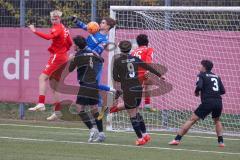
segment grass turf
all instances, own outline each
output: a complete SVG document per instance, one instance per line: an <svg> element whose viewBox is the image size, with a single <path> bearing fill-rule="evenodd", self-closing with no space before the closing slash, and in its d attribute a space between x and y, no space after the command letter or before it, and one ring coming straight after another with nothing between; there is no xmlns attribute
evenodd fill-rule
<svg viewBox="0 0 240 160"><path fill-rule="evenodd" d="M163 134L158 132L159 135L155 134L152 135L152 141L147 145L143 147L135 147L134 144L136 137L133 133L126 133L106 132L107 136L106 142L102 144L87 144L88 130L77 129L83 125L79 123L68 123L64 122L54 123L50 123L35 121L28 121L6 120L0 119L0 160L16 160L14 159L23 160L72 160L123 160L127 159L138 160L176 160L174 159L183 160L189 159L194 160L236 160L240 159L240 152L239 139L235 140L229 139L225 139L226 147L224 148L217 148L216 138L204 138L184 137L182 145L178 146L169 146L167 143L174 138L174 134ZM231 153L239 153L237 154L229 154Z"/></svg>

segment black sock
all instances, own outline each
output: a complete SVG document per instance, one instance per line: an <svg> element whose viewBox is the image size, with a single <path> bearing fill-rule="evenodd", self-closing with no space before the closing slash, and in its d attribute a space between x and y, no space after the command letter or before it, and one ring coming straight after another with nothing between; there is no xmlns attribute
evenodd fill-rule
<svg viewBox="0 0 240 160"><path fill-rule="evenodd" d="M218 136L218 143L223 143L223 136Z"/></svg>
<svg viewBox="0 0 240 160"><path fill-rule="evenodd" d="M141 117L140 113L137 113L137 119L139 120L141 132L144 133L146 133L146 128L145 123L142 116Z"/></svg>
<svg viewBox="0 0 240 160"><path fill-rule="evenodd" d="M137 117L134 117L130 118L130 120L132 124L134 130L138 138L142 138L142 133L141 132L139 120L138 121Z"/></svg>
<svg viewBox="0 0 240 160"><path fill-rule="evenodd" d="M176 139L174 140L181 141L182 137L183 136L178 135L174 138Z"/></svg>
<svg viewBox="0 0 240 160"><path fill-rule="evenodd" d="M79 114L80 117L83 122L88 128L88 129L92 129L93 127L92 123L89 116L85 111L81 111Z"/></svg>
<svg viewBox="0 0 240 160"><path fill-rule="evenodd" d="M99 115L99 112L98 112L94 114L95 121L99 132L103 132L103 124L102 119L100 120L97 119Z"/></svg>

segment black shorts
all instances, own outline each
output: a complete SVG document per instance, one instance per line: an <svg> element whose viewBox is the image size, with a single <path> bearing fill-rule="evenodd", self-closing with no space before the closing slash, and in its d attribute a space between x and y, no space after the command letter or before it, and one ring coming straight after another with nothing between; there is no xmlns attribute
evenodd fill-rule
<svg viewBox="0 0 240 160"><path fill-rule="evenodd" d="M77 96L76 104L85 105L97 105L99 101L97 100L99 99L95 99L87 97L81 96Z"/></svg>
<svg viewBox="0 0 240 160"><path fill-rule="evenodd" d="M142 95L142 87L138 87L135 91L129 91L129 89L123 90L123 98L124 104L126 109L131 109L139 107L141 103Z"/></svg>
<svg viewBox="0 0 240 160"><path fill-rule="evenodd" d="M211 113L212 114L212 118L217 118L221 116L223 106L222 108L222 100L220 99L208 99L204 101L203 101L199 106L194 112L199 118L203 119L208 115Z"/></svg>
<svg viewBox="0 0 240 160"><path fill-rule="evenodd" d="M99 100L98 90L95 88L94 88L96 84L93 85L93 84L90 85L80 84L80 88L78 93L76 103L82 105L94 105L98 104Z"/></svg>

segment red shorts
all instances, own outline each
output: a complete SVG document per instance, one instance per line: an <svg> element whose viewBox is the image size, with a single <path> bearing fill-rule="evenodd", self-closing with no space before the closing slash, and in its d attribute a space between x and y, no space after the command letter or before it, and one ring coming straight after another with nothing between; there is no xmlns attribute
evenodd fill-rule
<svg viewBox="0 0 240 160"><path fill-rule="evenodd" d="M48 63L45 68L42 72L43 73L47 75L51 78L53 78L58 81L60 80L62 72L64 69L64 67L66 63L68 60L68 56L65 54L52 54L49 60L48 59Z"/></svg>

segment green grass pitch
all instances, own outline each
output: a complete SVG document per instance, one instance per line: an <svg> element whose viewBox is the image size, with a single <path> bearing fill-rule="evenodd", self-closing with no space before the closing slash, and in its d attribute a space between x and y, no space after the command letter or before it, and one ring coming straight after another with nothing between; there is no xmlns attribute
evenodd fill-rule
<svg viewBox="0 0 240 160"><path fill-rule="evenodd" d="M0 119L0 160L129 160L127 159L136 160L240 160L240 139L237 137L225 137L226 148L217 148L216 137L208 135L200 135L192 134L184 137L183 142L180 146L169 146L167 143L174 138L174 133L158 132L152 135L152 141L143 147L138 147L134 145L136 137L133 133L126 133L106 132L107 136L107 139L105 143L91 144L87 143L88 133L87 129L79 129L83 125L79 123L68 123L64 122L54 123L50 123L35 121L28 121L8 120ZM197 138L196 136L201 136Z"/></svg>

